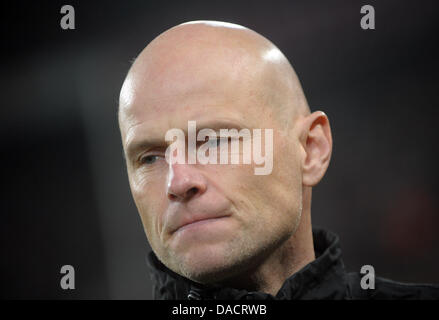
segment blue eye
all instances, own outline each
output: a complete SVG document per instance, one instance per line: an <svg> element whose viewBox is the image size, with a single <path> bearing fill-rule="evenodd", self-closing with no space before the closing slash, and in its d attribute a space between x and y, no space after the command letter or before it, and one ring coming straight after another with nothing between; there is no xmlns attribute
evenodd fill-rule
<svg viewBox="0 0 439 320"><path fill-rule="evenodd" d="M211 146L215 147L219 147L221 144L226 143L227 143L229 139L226 137L220 137L222 138L213 139L209 140L209 142L211 145Z"/></svg>
<svg viewBox="0 0 439 320"><path fill-rule="evenodd" d="M149 155L141 158L141 163L144 164L153 164L158 158L158 156L154 155Z"/></svg>
<svg viewBox="0 0 439 320"><path fill-rule="evenodd" d="M220 139L210 139L209 142L210 147L218 147L220 144Z"/></svg>

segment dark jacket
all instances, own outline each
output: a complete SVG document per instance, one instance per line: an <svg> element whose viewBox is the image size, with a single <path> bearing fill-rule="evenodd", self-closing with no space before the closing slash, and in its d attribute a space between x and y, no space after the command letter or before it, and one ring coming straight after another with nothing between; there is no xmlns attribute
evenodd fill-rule
<svg viewBox="0 0 439 320"><path fill-rule="evenodd" d="M153 299L164 299L168 300L179 299L190 299L195 300L208 299L257 300L278 299L282 300L299 299L343 299L347 300L356 299L439 299L439 286L427 284L409 284L401 283L375 276L375 289L362 289L360 283L364 275L357 272L346 273L342 259L338 236L322 229L313 228L313 236L316 259L294 274L286 280L276 296L261 292L253 292L223 287L208 288L195 283L173 272L163 265L151 251L148 255L147 260L153 283Z"/></svg>

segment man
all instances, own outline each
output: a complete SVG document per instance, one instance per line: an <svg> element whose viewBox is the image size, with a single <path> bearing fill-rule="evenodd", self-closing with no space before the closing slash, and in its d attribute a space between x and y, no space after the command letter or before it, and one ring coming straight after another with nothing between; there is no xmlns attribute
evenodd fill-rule
<svg viewBox="0 0 439 320"><path fill-rule="evenodd" d="M311 113L299 81L291 65L278 48L265 38L251 30L234 24L210 21L197 21L179 25L165 32L152 41L135 60L125 80L120 95L119 121L131 191L153 252L147 258L152 271L155 299L323 299L388 298L439 298L439 290L432 286L405 285L379 278L375 279L375 289L361 290L361 274L345 273L337 237L328 231L311 228L311 189L322 179L329 165L332 148L331 130L327 116L321 110ZM189 162L189 123L196 123L197 129L208 129L215 133L223 129L272 130L272 141L266 136L260 147L264 150L274 150L272 167L268 174L255 174L256 163L205 163ZM182 161L175 161L175 150L168 152L172 141L166 134L175 129L181 130L188 145ZM244 147L236 152L244 157ZM200 148L198 139L195 148ZM223 142L219 139L218 149Z"/></svg>

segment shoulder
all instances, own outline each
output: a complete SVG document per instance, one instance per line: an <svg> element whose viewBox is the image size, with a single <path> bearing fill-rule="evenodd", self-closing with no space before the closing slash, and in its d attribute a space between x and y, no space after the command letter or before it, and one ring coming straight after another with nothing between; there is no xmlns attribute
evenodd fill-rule
<svg viewBox="0 0 439 320"><path fill-rule="evenodd" d="M380 277L375 277L373 289L363 289L361 286L361 280L364 275L357 272L347 273L348 295L350 299L363 299L386 300L402 300L435 299L439 299L439 285L418 283L404 283Z"/></svg>

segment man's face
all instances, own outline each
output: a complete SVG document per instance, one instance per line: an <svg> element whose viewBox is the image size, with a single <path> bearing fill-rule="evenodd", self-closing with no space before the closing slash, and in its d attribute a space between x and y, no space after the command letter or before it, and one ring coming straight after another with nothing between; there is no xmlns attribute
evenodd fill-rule
<svg viewBox="0 0 439 320"><path fill-rule="evenodd" d="M262 94L264 90L259 79L253 76L243 77L242 71L228 67L229 72L224 72L225 64L202 64L186 73L190 61L186 64L177 64L161 70L159 63L148 67L149 73L131 72L122 89L121 102L124 106L120 120L123 144L125 149L130 187L150 245L159 259L173 271L198 282L212 282L235 276L263 259L278 246L293 234L299 222L302 208L302 183L300 157L301 148L294 129L281 127L272 107ZM273 129L273 169L270 175L254 175L255 164L168 164L165 159L166 142L165 135L169 129L177 128L187 131L188 121L196 121L197 129L210 128L218 131L223 128ZM194 223L186 223L201 219Z"/></svg>

